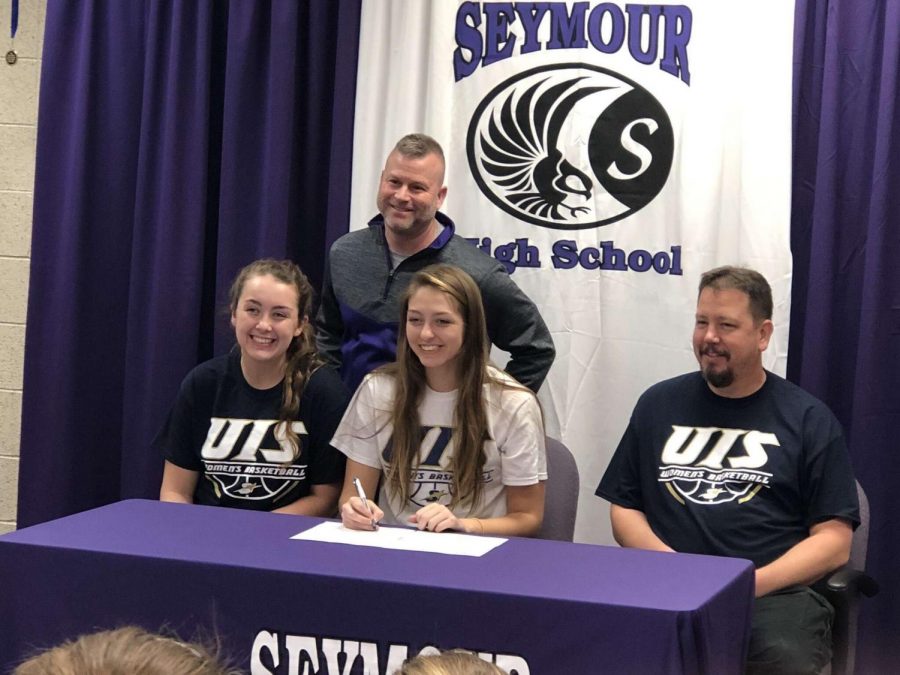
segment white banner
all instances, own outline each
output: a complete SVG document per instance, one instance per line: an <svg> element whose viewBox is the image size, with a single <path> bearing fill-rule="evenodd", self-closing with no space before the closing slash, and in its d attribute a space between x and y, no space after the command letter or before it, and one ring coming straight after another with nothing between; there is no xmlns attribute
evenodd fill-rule
<svg viewBox="0 0 900 675"><path fill-rule="evenodd" d="M789 247L793 4L779 0L713 0L635 5L617 2L456 2L452 0L366 0L363 4L354 141L352 229L362 228L373 215L380 170L395 141L409 132L433 135L446 150L448 197L442 209L457 223L457 232L506 264L519 286L536 302L554 337L558 357L540 394L549 435L562 439L575 455L582 475L576 540L612 544L607 503L592 495L641 392L656 381L697 368L690 344L699 273L721 264L743 264L761 271L773 285L776 335L765 356L765 367L784 375L787 352L791 266Z"/></svg>

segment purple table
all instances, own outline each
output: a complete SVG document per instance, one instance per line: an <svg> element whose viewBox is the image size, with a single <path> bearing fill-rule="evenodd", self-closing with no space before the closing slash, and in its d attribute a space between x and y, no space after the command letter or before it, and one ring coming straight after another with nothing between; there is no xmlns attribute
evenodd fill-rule
<svg viewBox="0 0 900 675"><path fill-rule="evenodd" d="M311 518L130 500L0 536L0 672L5 672L28 651L86 632L133 622L155 630L165 625L190 638L197 628L217 631L227 647L256 674L282 673L390 675L402 659L428 646L465 648L491 654L497 664L517 675L648 673L741 673L753 594L752 566L745 560L661 553L514 538L479 559L292 540L291 536L322 521Z"/></svg>

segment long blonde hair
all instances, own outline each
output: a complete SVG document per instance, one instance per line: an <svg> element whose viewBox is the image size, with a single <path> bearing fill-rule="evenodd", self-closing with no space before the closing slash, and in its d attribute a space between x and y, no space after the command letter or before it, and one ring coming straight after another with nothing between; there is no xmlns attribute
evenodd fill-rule
<svg viewBox="0 0 900 675"><path fill-rule="evenodd" d="M396 362L381 369L394 376L395 385L394 403L391 418L393 433L386 479L392 491L404 504L409 498L409 475L418 466L421 438L418 408L424 396L426 384L425 369L410 347L406 337L406 322L410 299L421 288L430 287L447 294L452 300L463 320L463 340L457 360L458 393L454 417L454 450L450 466L453 476L450 507L466 504L471 511L479 502L483 489L481 477L485 462L484 443L489 437L484 385L489 382L510 386L490 376L488 369L488 339L483 304L478 286L466 272L451 265L437 264L419 271L410 282L402 301Z"/></svg>
<svg viewBox="0 0 900 675"><path fill-rule="evenodd" d="M310 376L323 362L317 351L314 331L310 317L314 292L309 280L296 264L289 260L259 259L242 268L232 284L229 294L229 305L232 316L235 312L244 286L248 280L255 277L269 275L281 282L291 286L296 290L298 318L302 325L301 334L293 338L285 354L286 359L283 392L276 433L283 436L290 445L295 459L300 453L300 438L291 426L298 417L303 390Z"/></svg>

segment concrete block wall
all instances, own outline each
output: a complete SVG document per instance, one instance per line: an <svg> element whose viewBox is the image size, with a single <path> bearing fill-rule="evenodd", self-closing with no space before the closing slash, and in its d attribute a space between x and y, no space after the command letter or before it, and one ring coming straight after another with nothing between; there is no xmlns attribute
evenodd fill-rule
<svg viewBox="0 0 900 675"><path fill-rule="evenodd" d="M25 329L30 255L37 120L37 107L46 7L46 0L26 0L19 3L19 22L15 39L10 38L11 2L0 2L0 534L15 530L16 514ZM8 65L3 56L13 48L19 57L15 65Z"/></svg>

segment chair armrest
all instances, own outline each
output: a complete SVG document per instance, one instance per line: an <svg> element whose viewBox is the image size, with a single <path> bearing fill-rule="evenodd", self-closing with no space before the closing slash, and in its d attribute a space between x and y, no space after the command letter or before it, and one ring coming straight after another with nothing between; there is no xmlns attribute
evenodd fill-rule
<svg viewBox="0 0 900 675"><path fill-rule="evenodd" d="M854 569L849 567L843 567L832 573L828 578L826 583L828 590L837 593L849 593L855 595L863 594L868 597L872 597L879 592L879 585L874 579L863 571Z"/></svg>

